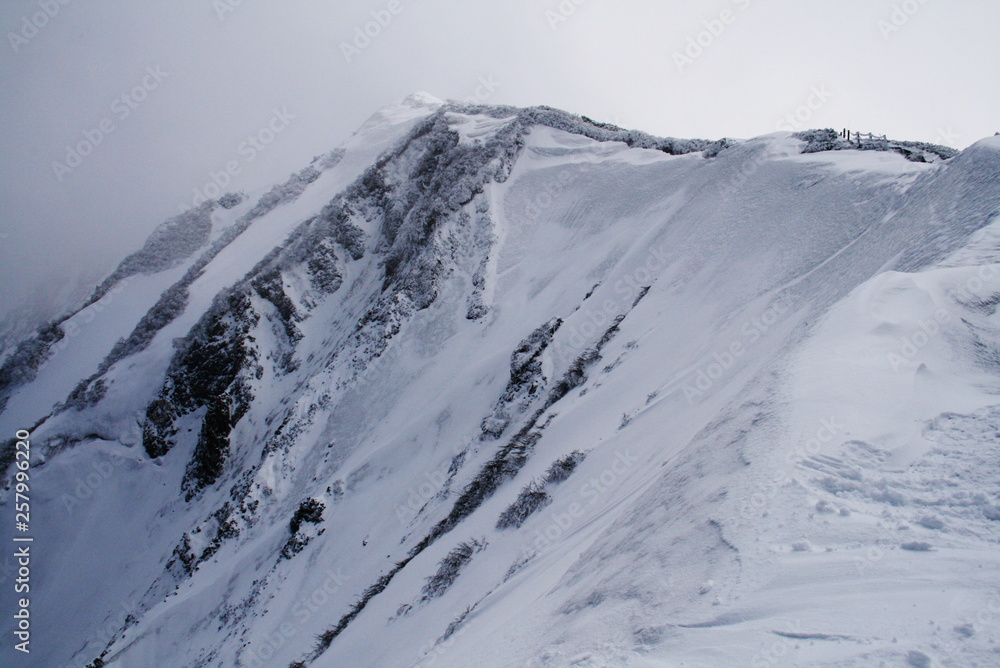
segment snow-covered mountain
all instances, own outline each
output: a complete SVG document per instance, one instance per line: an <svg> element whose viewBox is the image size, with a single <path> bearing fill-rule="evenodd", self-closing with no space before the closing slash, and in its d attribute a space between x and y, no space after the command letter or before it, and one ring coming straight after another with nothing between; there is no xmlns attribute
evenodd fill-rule
<svg viewBox="0 0 1000 668"><path fill-rule="evenodd" d="M374 115L351 139L267 192L225 195L165 222L69 317L44 327L1 360L0 421L5 438L30 430L31 654L13 651L15 556L2 561L4 665L149 667L238 666L992 666L1000 662L1000 139L986 138L960 153L927 144L870 139L850 143L829 130L722 141L663 139L550 109L460 105L417 94ZM14 544L15 445L5 444L2 540Z"/></svg>

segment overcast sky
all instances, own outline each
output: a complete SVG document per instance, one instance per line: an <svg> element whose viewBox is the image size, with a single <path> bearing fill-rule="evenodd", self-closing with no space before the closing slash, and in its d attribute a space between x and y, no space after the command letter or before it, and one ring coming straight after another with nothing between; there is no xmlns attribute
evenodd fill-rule
<svg viewBox="0 0 1000 668"><path fill-rule="evenodd" d="M660 135L709 138L758 136L782 128L841 127L963 147L1000 129L1000 39L1000 4L994 0L731 0L384 0L340 2L321 0L1 0L0 23L6 35L0 49L0 163L0 317L27 303L48 310L59 300L76 299L140 244L155 225L178 211L230 161L239 160L242 170L230 190L271 185L342 141L375 110L419 89L452 100L480 96L485 102L518 105L545 104ZM287 126L251 160L240 144L269 124L276 111L288 116ZM73 159L66 149L88 139L101 138L91 154Z"/></svg>

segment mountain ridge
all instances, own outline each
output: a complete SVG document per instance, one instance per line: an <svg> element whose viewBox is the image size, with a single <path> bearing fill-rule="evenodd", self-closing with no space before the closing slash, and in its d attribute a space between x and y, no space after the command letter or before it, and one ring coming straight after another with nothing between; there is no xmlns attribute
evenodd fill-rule
<svg viewBox="0 0 1000 668"><path fill-rule="evenodd" d="M867 545L926 543L861 534L850 518L890 513L966 550L990 543L992 501L954 507L954 518L909 518L911 481L877 482L880 460L911 445L885 436L910 423L881 425L857 406L830 411L805 349L840 350L842 332L870 316L849 316L857 298L888 305L889 320L864 329L873 348L889 346L912 313L919 327L927 299L951 314L906 362L930 355L914 377L936 389L946 376L969 380L958 411L988 417L985 378L995 378L988 354L973 377L961 351L991 349L994 333L990 281L967 278L997 261L991 235L999 208L997 141L988 138L961 153L902 141L852 147L830 130L720 141L661 139L553 110L443 104L419 95L378 113L353 138L254 202L206 203L189 215L195 249L179 260L151 240L143 251L160 270L147 276L128 258L115 273L130 282L80 336L107 326L87 352L78 336L50 363L19 385L6 384L5 421L23 419L32 404L44 505L66 508L69 517L49 519L46 541L76 535L75 556L95 578L113 563L129 576L95 600L113 623L116 598L135 602L108 638L71 623L79 650L53 643L52 661L114 665L157 660L163 665L458 665L473 659L502 666L515 648L520 661L562 664L583 652L625 666L680 655L700 662L699 629L738 629L741 644L769 643L783 608L761 593L778 560L827 554L848 564ZM790 526L828 536L828 553L733 504L762 493ZM135 493L135 518L123 528L104 528L87 537L65 524L85 508L120 513ZM946 418L953 396L939 392L923 405L932 435L958 439L976 418ZM103 478L84 498L56 491L90 468L106 466L128 477ZM786 640L828 635L843 653L857 630L812 631L801 623L777 636ZM817 528L799 513L804 493L818 517L844 518L843 529ZM146 547L135 561L107 552L124 535ZM893 656L888 630L853 657ZM824 436L781 463L804 427ZM493 640L486 630L522 612L538 629L519 622ZM754 542L754 521L782 540L772 551ZM50 561L51 597L74 586ZM106 280L89 304L65 321L80 318L114 289ZM400 641L374 650L369 639L392 628ZM968 647L983 657L985 639L949 648L956 657ZM971 266L938 267L979 248ZM741 609L744 598L778 611L769 615ZM536 585L550 592L537 607L525 603ZM93 372L78 373L76 351L88 353ZM795 466L775 486L768 478L790 461ZM934 653L910 635L907 652ZM939 532L962 516L962 534ZM866 560L862 576L890 560ZM842 373L847 395L861 386ZM190 636L183 647L157 639ZM302 608L320 590L324 604ZM953 461L927 469L943 476Z"/></svg>

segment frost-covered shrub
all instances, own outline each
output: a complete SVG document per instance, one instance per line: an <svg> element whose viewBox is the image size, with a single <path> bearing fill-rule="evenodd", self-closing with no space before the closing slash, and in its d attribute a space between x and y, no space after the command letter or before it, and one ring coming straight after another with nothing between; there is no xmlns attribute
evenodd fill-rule
<svg viewBox="0 0 1000 668"><path fill-rule="evenodd" d="M547 471L541 481L533 481L524 487L514 502L502 512L496 524L496 529L520 528L531 514L551 503L552 499L546 488L551 485L557 485L569 478L576 468L578 464L584 460L585 454L578 451L574 451L553 463Z"/></svg>
<svg viewBox="0 0 1000 668"><path fill-rule="evenodd" d="M498 130L488 139L478 144L460 144L458 133L451 129L444 113L438 113L416 128L399 150L399 162L408 166L404 175L381 169L370 170L357 184L366 191L369 207L384 211L380 229L385 271L384 288L392 286L406 294L418 309L426 308L436 297L436 286L444 266L440 261L442 253L452 252L434 235L449 222L464 216L463 208L482 192L487 182L496 178L506 162L511 164L523 145L522 128L513 123Z"/></svg>
<svg viewBox="0 0 1000 668"><path fill-rule="evenodd" d="M544 411L540 410L535 412L524 427L484 465L470 483L465 486L448 515L434 526L430 531L410 552L410 557L415 556L470 515L505 482L515 477L527 461L530 452L541 437L543 427L536 427L536 423Z"/></svg>
<svg viewBox="0 0 1000 668"><path fill-rule="evenodd" d="M927 162L954 157L959 152L949 147L923 142L889 140L885 137L862 133L853 133L851 138L843 138L833 129L828 128L802 131L791 136L806 143L801 149L801 153L810 153L839 150L858 150L891 151L899 153L908 160L916 162Z"/></svg>
<svg viewBox="0 0 1000 668"><path fill-rule="evenodd" d="M940 159L949 159L959 154L959 151L950 147L924 142L908 141L893 141L888 148L901 154L909 160L915 162L931 162Z"/></svg>
<svg viewBox="0 0 1000 668"><path fill-rule="evenodd" d="M792 135L793 137L802 141L806 144L801 149L801 153L811 153L835 150L840 150L852 147L848 141L841 139L836 130L830 128L801 131Z"/></svg>
<svg viewBox="0 0 1000 668"><path fill-rule="evenodd" d="M465 620L474 610L478 604L478 603L467 606L463 612L450 622L443 635L439 638L438 642L444 642L451 638Z"/></svg>
<svg viewBox="0 0 1000 668"><path fill-rule="evenodd" d="M276 269L272 269L252 279L251 284L256 292L274 306L279 316L283 330L289 342L294 343L301 339L302 335L295 324L302 319L294 304L285 292L281 272Z"/></svg>
<svg viewBox="0 0 1000 668"><path fill-rule="evenodd" d="M33 336L21 342L0 368L0 411L2 411L13 389L25 383L32 381L37 375L37 370L48 357L50 353L52 345L64 338L65 334L57 323L50 323L39 328Z"/></svg>
<svg viewBox="0 0 1000 668"><path fill-rule="evenodd" d="M706 150L716 143L710 140L692 139L660 138L641 131L626 130L607 124L597 123L585 117L577 116L564 111L545 106L539 106L520 110L518 115L520 123L526 127L537 124L580 135L602 142L615 141L623 142L631 147L653 149L662 151L672 155L679 155Z"/></svg>
<svg viewBox="0 0 1000 668"><path fill-rule="evenodd" d="M207 202L199 206L188 210L160 224L150 235L141 249L126 257L109 277L98 286L84 306L97 302L116 284L128 277L141 273L150 274L162 271L193 255L196 251L207 244L212 229L211 214L215 206L215 202Z"/></svg>
<svg viewBox="0 0 1000 668"><path fill-rule="evenodd" d="M581 385L587 380L586 369L601 358L599 351L595 348L588 348L572 363L562 378L556 382L550 393L548 401L550 405L561 399L572 390Z"/></svg>
<svg viewBox="0 0 1000 668"><path fill-rule="evenodd" d="M322 171L330 169L340 163L340 162L346 153L346 149L334 149L324 155L319 157L315 162L317 167Z"/></svg>
<svg viewBox="0 0 1000 668"><path fill-rule="evenodd" d="M718 156L721 152L735 144L735 142L726 138L714 142L704 149L703 154L704 158L713 158Z"/></svg>
<svg viewBox="0 0 1000 668"><path fill-rule="evenodd" d="M163 293L158 301L142 318L127 338L116 343L107 357L102 363L102 371L105 371L118 361L145 349L159 331L186 310L189 296L187 286L182 284L176 284Z"/></svg>
<svg viewBox="0 0 1000 668"><path fill-rule="evenodd" d="M257 204L246 214L248 219L252 220L260 217L268 213L280 204L288 202L299 197L309 184L319 178L321 172L310 166L292 175L285 183L274 186L258 200Z"/></svg>
<svg viewBox="0 0 1000 668"><path fill-rule="evenodd" d="M901 543L901 549L911 551L924 552L932 550L932 546L930 543L921 541L914 541L910 542Z"/></svg>
<svg viewBox="0 0 1000 668"><path fill-rule="evenodd" d="M437 572L433 575L428 577L422 591L422 600L426 601L443 595L457 579L461 571L471 560L475 553L483 550L487 545L485 540L472 539L461 543L448 554L439 564Z"/></svg>
<svg viewBox="0 0 1000 668"><path fill-rule="evenodd" d="M551 342L552 338L563 322L560 318L553 318L535 330L512 352L510 366L511 382L519 385L534 376L539 357Z"/></svg>
<svg viewBox="0 0 1000 668"><path fill-rule="evenodd" d="M468 302L465 319L476 321L484 318L489 311L484 301L484 294L486 287L486 272L490 257L489 252L484 252L480 266L472 276L472 291L468 298ZM483 247L492 247L497 239L489 229L491 221L480 214L477 220L477 232L484 229L488 230L489 238L485 243L477 240Z"/></svg>
<svg viewBox="0 0 1000 668"><path fill-rule="evenodd" d="M624 131L625 129L611 123L601 122L592 119L585 115L580 115L581 120L591 125L601 129L616 132Z"/></svg>
<svg viewBox="0 0 1000 668"><path fill-rule="evenodd" d="M218 199L218 204L225 209L232 209L246 199L246 194L242 192L230 193L226 193Z"/></svg>
<svg viewBox="0 0 1000 668"><path fill-rule="evenodd" d="M496 524L496 528L501 530L509 528L520 528L531 514L543 507L551 503L552 499L545 490L543 484L536 482L532 482L522 490L514 502L501 513Z"/></svg>
<svg viewBox="0 0 1000 668"><path fill-rule="evenodd" d="M342 616L336 625L321 634L318 639L316 647L309 654L309 659L314 660L320 656L360 613L372 598L385 590L396 574L408 564L412 556L396 563L390 571L380 576L377 581L366 589L358 601L353 604L348 612Z"/></svg>
<svg viewBox="0 0 1000 668"><path fill-rule="evenodd" d="M315 246L314 251L310 256L307 262L310 284L313 290L321 294L331 294L339 289L344 279L338 268L336 254L332 238L320 239Z"/></svg>
<svg viewBox="0 0 1000 668"><path fill-rule="evenodd" d="M192 265L181 279L165 292L157 303L143 318L127 339L119 342L103 362L98 373L103 374L116 362L146 348L154 335L183 312L187 304L189 286L201 275L203 270L219 253L248 228L253 221L267 213L279 204L295 199L304 191L305 187L319 176L319 172L310 167L291 176L286 183L275 187L261 198L256 206L225 231ZM210 202L192 211L206 210L208 229L210 233ZM113 282L113 274L106 282L108 290ZM100 287L94 296L100 292Z"/></svg>
<svg viewBox="0 0 1000 668"><path fill-rule="evenodd" d="M79 410L95 403L94 397L95 387L107 382L101 377L117 362L146 348L158 332L182 313L187 307L188 293L185 285L178 283L163 293L157 302L140 320L128 337L118 340L99 366L97 372L77 385L63 404L63 408L74 408Z"/></svg>
<svg viewBox="0 0 1000 668"><path fill-rule="evenodd" d="M534 330L526 339L522 340L511 356L510 367L510 378L491 415L485 418L480 426L485 437L497 438L503 433L511 419L510 408L523 410L527 408L544 386L545 379L542 373L541 354L550 345L555 333L562 324L562 319L554 318Z"/></svg>
<svg viewBox="0 0 1000 668"><path fill-rule="evenodd" d="M578 451L574 451L553 463L545 474L544 481L548 484L557 484L562 482L569 478L576 468L586 457L585 453Z"/></svg>
<svg viewBox="0 0 1000 668"><path fill-rule="evenodd" d="M624 314L616 317L613 323L604 333L593 348L587 349L571 366L564 377L550 392L542 408L537 409L521 430L486 463L472 481L464 488L449 514L436 525L431 530L410 552L411 556L419 553L473 512L505 482L513 478L525 464L530 453L541 436L544 425L536 426L538 421L547 409L574 387L578 386L586 380L585 369L600 358L600 350L618 333L618 326L624 318Z"/></svg>
<svg viewBox="0 0 1000 668"><path fill-rule="evenodd" d="M603 334L594 347L584 350L572 364L562 378L554 386L550 393L547 405L549 406L559 400L575 388L583 384L587 379L586 370L601 358L601 350L615 335L619 330L618 326L626 315L618 315L613 323ZM638 303L638 299L633 306Z"/></svg>
<svg viewBox="0 0 1000 668"><path fill-rule="evenodd" d="M352 205L342 197L338 197L325 206L321 212L309 235L309 240L313 242L323 241L327 237L344 247L350 253L352 260L360 260L364 255L365 233L350 221L353 215L362 215Z"/></svg>

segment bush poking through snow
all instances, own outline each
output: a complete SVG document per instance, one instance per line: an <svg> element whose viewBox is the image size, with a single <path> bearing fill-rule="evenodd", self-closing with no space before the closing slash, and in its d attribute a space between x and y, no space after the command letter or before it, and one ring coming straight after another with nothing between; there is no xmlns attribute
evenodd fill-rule
<svg viewBox="0 0 1000 668"><path fill-rule="evenodd" d="M520 528L531 514L552 502L550 495L545 491L543 485L536 481L531 483L522 490L514 502L503 511L497 521L496 528L501 530L511 528Z"/></svg>
<svg viewBox="0 0 1000 668"><path fill-rule="evenodd" d="M511 421L511 411L526 410L541 392L547 381L543 373L541 356L550 344L555 333L562 324L562 320L554 317L534 330L526 339L522 340L511 356L510 367L510 379L492 414L484 419L481 426L484 438L499 438Z"/></svg>
<svg viewBox="0 0 1000 668"><path fill-rule="evenodd" d="M577 359L572 363L562 379L556 383L550 393L546 407L550 406L558 401L575 388L583 384L587 379L586 370L592 365L601 359L601 352L603 348L619 331L618 325L624 320L627 314L620 314L614 319L613 323L604 333L594 347L585 349Z"/></svg>
<svg viewBox="0 0 1000 668"><path fill-rule="evenodd" d="M241 191L239 192L230 192L225 194L218 199L218 204L223 208L228 210L233 208L242 202L246 199L246 194Z"/></svg>
<svg viewBox="0 0 1000 668"><path fill-rule="evenodd" d="M802 153L810 153L843 150L888 151L899 153L911 162L933 162L954 157L959 151L950 147L923 142L889 140L885 138L864 134L853 133L851 138L844 140L836 130L828 128L802 131L791 135L805 143L801 150Z"/></svg>
<svg viewBox="0 0 1000 668"><path fill-rule="evenodd" d="M585 453L575 451L553 463L547 471L542 481L533 481L522 490L516 499L500 516L496 524L496 529L520 528L531 514L551 503L551 497L545 488L550 485L556 485L568 479L578 465L585 457Z"/></svg>
<svg viewBox="0 0 1000 668"><path fill-rule="evenodd" d="M437 571L434 575L429 577L422 591L422 600L425 601L442 596L458 577L461 571L471 560L474 555L487 547L486 539L472 539L461 543L448 554L440 563Z"/></svg>
<svg viewBox="0 0 1000 668"><path fill-rule="evenodd" d="M547 484L557 484L567 480L575 470L578 465L584 461L586 454L579 451L574 451L553 463L547 471L544 479Z"/></svg>
<svg viewBox="0 0 1000 668"><path fill-rule="evenodd" d="M21 342L0 368L0 410L3 410L9 396L16 387L31 381L37 377L37 370L50 355L52 345L63 339L66 335L57 323L51 323L39 328L33 336Z"/></svg>
<svg viewBox="0 0 1000 668"><path fill-rule="evenodd" d="M477 604L474 604L469 606L451 622L438 642L443 642L448 640L457 630L469 615L475 608Z"/></svg>

